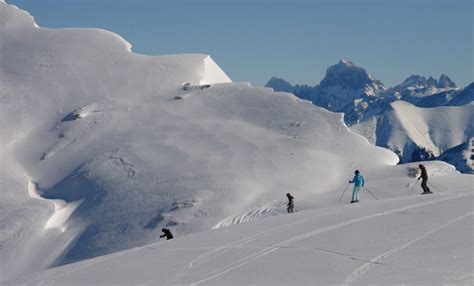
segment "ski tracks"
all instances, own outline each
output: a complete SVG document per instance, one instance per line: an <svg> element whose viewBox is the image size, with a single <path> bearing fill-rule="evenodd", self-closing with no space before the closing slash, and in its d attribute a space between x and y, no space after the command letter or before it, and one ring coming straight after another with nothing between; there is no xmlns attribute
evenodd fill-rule
<svg viewBox="0 0 474 286"><path fill-rule="evenodd" d="M474 212L470 212L454 219L449 221L446 223L422 235L399 246L381 254L367 262L357 269L345 279L342 283L342 285L349 285L354 282L366 273L376 264L373 263L379 263L386 258L391 256L406 248L423 239L448 226L474 214Z"/></svg>
<svg viewBox="0 0 474 286"><path fill-rule="evenodd" d="M373 214L350 220L340 223L314 230L291 238L280 242L270 247L267 247L263 249L217 269L209 273L201 280L191 283L192 286L198 285L221 276L246 264L252 261L267 255L277 250L282 246L288 245L297 241L300 241L316 235L347 226L352 224L371 219L392 214L398 212L433 204L464 197L472 195L469 192L468 194L464 194L445 197L431 201L419 203L394 209L389 211L373 213ZM271 232L275 229L270 230L260 234L260 235ZM289 224L281 227L281 228L293 225L293 223ZM370 265L374 262L369 262L365 263Z"/></svg>
<svg viewBox="0 0 474 286"><path fill-rule="evenodd" d="M229 251L234 248L243 246L243 244L254 241L258 239L269 235L276 232L287 229L297 224L302 223L308 220L313 219L327 215L335 212L335 210L324 212L319 214L296 221L280 226L270 229L266 231L260 232L251 236L243 238L233 242L217 248L209 252L204 254L193 260L189 264L189 269L197 265L201 264L208 260L212 257Z"/></svg>

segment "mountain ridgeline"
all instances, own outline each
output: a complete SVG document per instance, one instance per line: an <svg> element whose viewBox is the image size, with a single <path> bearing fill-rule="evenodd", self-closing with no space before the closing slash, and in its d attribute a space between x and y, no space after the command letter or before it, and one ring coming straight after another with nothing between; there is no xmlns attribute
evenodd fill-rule
<svg viewBox="0 0 474 286"><path fill-rule="evenodd" d="M440 158L455 165L458 169L468 173L472 171L472 162L469 154L465 152L460 154L468 154L460 158L453 159L453 156L442 156L444 152L458 145L467 146L467 142L474 136L472 121L474 93L474 82L463 88L458 87L447 75L443 74L437 80L431 76L411 75L405 81L393 87L388 87L367 72L364 68L354 65L351 61L341 60L340 62L328 68L325 76L319 84L313 86L304 84L293 85L284 79L272 77L265 86L272 88L276 91L282 91L292 93L302 99L310 101L315 105L323 107L331 111L344 113L344 121L352 130L364 136L372 143L393 150L399 157L401 163ZM445 116L442 120L450 122L460 122L461 128L447 129L440 129L443 122L433 126L430 121L434 122L439 111ZM423 118L407 114L408 110L426 114ZM408 104L393 104L398 101L403 101ZM462 105L464 112L458 112ZM418 129L413 127L420 125L424 125ZM451 107L440 110L441 107ZM418 130L424 130L423 134Z"/></svg>

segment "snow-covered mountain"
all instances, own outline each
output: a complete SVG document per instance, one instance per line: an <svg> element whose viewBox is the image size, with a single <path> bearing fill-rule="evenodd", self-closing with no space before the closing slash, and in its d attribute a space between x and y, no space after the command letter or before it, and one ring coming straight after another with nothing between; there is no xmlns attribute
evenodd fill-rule
<svg viewBox="0 0 474 286"><path fill-rule="evenodd" d="M264 86L272 88L277 91L291 92L303 99L309 100L318 106L320 106L332 111L340 112L349 107L354 105L356 100L366 99L373 100L375 96L385 89L382 83L366 72L366 70L353 64L350 60L342 60L338 63L328 68L325 76L319 84L314 86L302 85L293 86L288 82L275 76Z"/></svg>
<svg viewBox="0 0 474 286"><path fill-rule="evenodd" d="M277 91L283 89L287 92L291 92L303 99L310 100L313 104L344 113L344 120L347 125L352 126L352 130L364 136L370 141L378 146L389 148L401 157L401 163L434 158L446 150L464 142L474 133L472 123L463 121L466 117L461 113L457 113L457 108L441 108L443 114L450 113L442 118L450 122L445 122L438 126L434 126L429 122L424 122L425 118L421 115L417 116L403 115L406 126L414 126L423 125L430 129L422 134L417 134L414 139L411 128L400 128L400 116L394 116L395 112L392 103L401 100L418 107L431 108L454 106L469 106L474 99L474 82L464 88L458 88L454 82L446 75L442 74L439 79L417 75L410 76L402 83L390 88L385 88L381 82L376 80L362 68L355 66L350 61L340 61L337 65L330 67L321 83L313 87L302 85L294 86L282 79L273 78L265 85ZM451 126L453 122L459 123L462 128L443 129L439 126ZM440 139L432 138L432 134L441 137L449 138L443 144ZM411 111L424 113L423 109L415 109ZM460 162L464 159L460 157L454 161ZM471 106L459 110L467 109L472 112ZM397 104L397 109L401 108L402 104ZM453 162L452 154L449 162ZM405 114L406 110L399 113Z"/></svg>
<svg viewBox="0 0 474 286"><path fill-rule="evenodd" d="M292 84L287 81L283 79L275 77L272 77L267 83L265 86L268 87L270 87L276 91L286 92L293 93L295 88L294 87ZM298 96L301 98L302 98L302 96ZM308 88L310 88L309 85Z"/></svg>
<svg viewBox="0 0 474 286"><path fill-rule="evenodd" d="M432 107L458 105L464 105L474 100L474 83L464 88L458 88L454 82L446 75L442 74L438 80L431 77L426 77L418 75L411 75L402 83L391 88L387 88L364 69L355 65L351 61L342 60L337 64L328 68L325 76L319 84L314 86L304 85L293 85L283 79L275 77L271 78L265 86L272 88L276 91L290 92L303 99L312 101L315 105L323 107L329 110L344 113L346 124L351 125L381 113L388 107L391 102L398 100L404 100L421 107Z"/></svg>
<svg viewBox="0 0 474 286"><path fill-rule="evenodd" d="M373 117L358 124L352 125L351 129L367 138L373 144L387 148L394 151L401 158L401 162L423 161L427 159L434 159L450 148L466 142L474 136L474 103L461 106L450 106L431 108L420 108L404 101L397 101L390 104L390 108L385 110L382 114ZM426 149L420 153L421 149ZM421 154L426 157L420 157Z"/></svg>
<svg viewBox="0 0 474 286"><path fill-rule="evenodd" d="M318 86L317 90L318 94L312 98L315 104L326 108L332 111L341 111L347 106L353 104L356 99L367 99L376 96L380 91L384 90L383 84L372 76L368 74L366 70L360 67L356 66L351 62L346 60L341 60L339 63L328 68L325 76Z"/></svg>
<svg viewBox="0 0 474 286"><path fill-rule="evenodd" d="M267 88L253 88L247 83L233 83L209 55L192 54L153 57L131 53L131 45L117 34L97 29L41 29L28 13L0 1L0 155L2 161L0 172L1 195L0 220L0 280L11 279L30 272L126 249L157 241L163 226L169 227L178 236L211 228L233 217L237 217L263 205L281 208L283 195L291 191L306 209L319 204L318 195L343 188L355 168L360 168L370 178L372 170L395 165L399 160L393 152L372 145L344 125L342 114L336 114L315 106L288 93L279 93Z"/></svg>
<svg viewBox="0 0 474 286"><path fill-rule="evenodd" d="M412 75L409 77L402 83L392 88L392 91L400 93L403 98L407 96L426 96L441 92L441 91L455 89L456 85L446 74L442 74L438 80L434 79L431 75L428 79L426 77L418 75Z"/></svg>
<svg viewBox="0 0 474 286"><path fill-rule="evenodd" d="M451 106L459 106L468 104L474 100L474 83L472 83L465 88L453 89L448 89L428 96L418 97L408 97L403 100L405 100L420 107L428 107Z"/></svg>

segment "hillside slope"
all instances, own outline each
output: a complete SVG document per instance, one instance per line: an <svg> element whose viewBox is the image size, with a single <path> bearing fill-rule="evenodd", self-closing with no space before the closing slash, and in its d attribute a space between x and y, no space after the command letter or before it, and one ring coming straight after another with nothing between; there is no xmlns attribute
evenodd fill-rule
<svg viewBox="0 0 474 286"><path fill-rule="evenodd" d="M398 159L392 152L371 145L362 137L351 132L342 121L342 114L332 113L286 93L277 93L265 88L252 88L246 83L232 83L229 78L208 55L182 55L151 57L132 53L130 44L114 33L96 29L47 29L38 27L29 13L0 1L0 123L2 130L0 145L1 166L0 171L1 194L0 279L11 279L30 272L155 242L165 225L178 235L210 229L226 218L239 215L267 203L277 204L289 190L300 200L343 187L356 167L369 176L371 171L396 164Z"/></svg>
<svg viewBox="0 0 474 286"><path fill-rule="evenodd" d="M412 179L405 175L407 165L390 168L391 178L372 181L370 187L380 200L374 200L366 193L361 194L363 203L352 205L336 205L340 191L332 193L332 203L326 207L273 217L216 230L196 233L175 239L64 266L5 283L5 285L82 285L87 284L116 285L289 285L393 285L404 284L427 285L442 285L447 284L466 285L474 283L473 253L468 250L473 248L474 194L471 175L457 175L443 168L446 164L430 161L428 169L439 173L431 173L431 185L436 187L432 196L408 195Z"/></svg>

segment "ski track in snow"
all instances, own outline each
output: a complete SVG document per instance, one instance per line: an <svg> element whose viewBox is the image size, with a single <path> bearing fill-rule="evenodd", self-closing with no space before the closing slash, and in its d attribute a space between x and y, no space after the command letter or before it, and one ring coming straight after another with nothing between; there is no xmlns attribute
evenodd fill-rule
<svg viewBox="0 0 474 286"><path fill-rule="evenodd" d="M305 221L319 217L325 216L335 212L335 210L331 211L326 212L313 216L309 217L296 221L277 227L256 234L249 237L246 237L218 248L202 255L190 262L189 267L190 268L194 267L193 266L201 264L210 259L211 257L227 252L233 248L238 247L242 247L244 243L252 242L260 238L264 237L280 230L288 229L296 224L305 222Z"/></svg>
<svg viewBox="0 0 474 286"><path fill-rule="evenodd" d="M465 214L454 219L422 235L399 246L381 254L374 258L357 269L345 279L342 283L342 285L350 285L358 279L369 271L374 265L374 264L382 261L386 258L391 256L408 247L430 235L436 232L449 226L450 225L459 221L474 214L474 211L469 213Z"/></svg>
<svg viewBox="0 0 474 286"><path fill-rule="evenodd" d="M425 202L403 207L380 213L376 213L347 221L330 226L325 227L300 235L291 238L280 242L273 246L265 248L252 254L242 258L234 262L221 267L207 274L206 277L189 285L195 286L216 278L241 267L253 260L263 257L279 249L280 247L323 233L337 229L356 223L367 220L415 208L429 205L473 195L469 193L467 194L455 195L431 201Z"/></svg>

